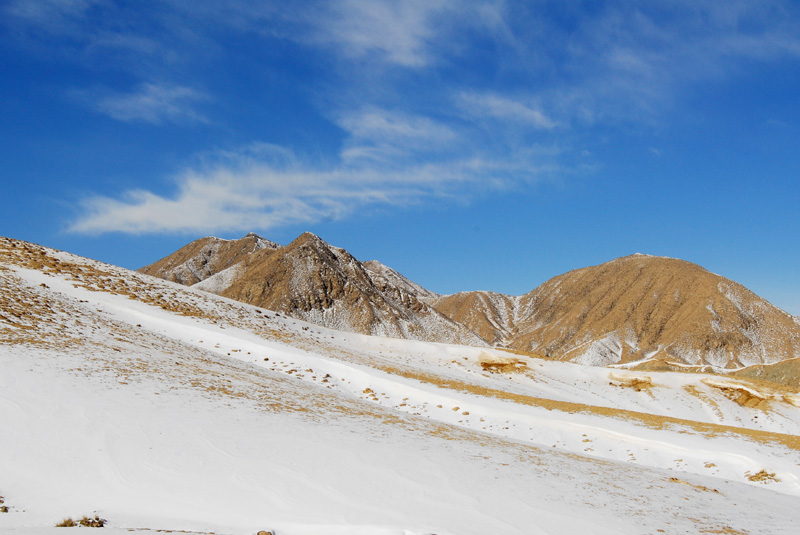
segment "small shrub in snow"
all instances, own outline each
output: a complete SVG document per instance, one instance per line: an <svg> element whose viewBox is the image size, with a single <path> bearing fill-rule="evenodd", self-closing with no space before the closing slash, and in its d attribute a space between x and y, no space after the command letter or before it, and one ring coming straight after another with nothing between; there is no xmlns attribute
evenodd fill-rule
<svg viewBox="0 0 800 535"><path fill-rule="evenodd" d="M79 521L80 525L86 527L103 527L107 521L105 519L101 519L98 515L95 515L93 519L85 516Z"/></svg>
<svg viewBox="0 0 800 535"><path fill-rule="evenodd" d="M74 527L78 526L89 527L96 527L94 528L102 527L106 524L107 520L101 518L97 515L94 516L94 518L90 518L84 515L81 519L77 521L77 522L70 517L66 518L56 525L56 527Z"/></svg>

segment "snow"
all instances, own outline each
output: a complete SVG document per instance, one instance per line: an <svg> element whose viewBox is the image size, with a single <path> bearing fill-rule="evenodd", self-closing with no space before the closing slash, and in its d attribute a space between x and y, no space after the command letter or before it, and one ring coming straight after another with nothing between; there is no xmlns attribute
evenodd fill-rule
<svg viewBox="0 0 800 535"><path fill-rule="evenodd" d="M522 357L494 349L365 336L336 331L117 268L50 251L64 262L97 267L137 289L136 298L100 289L96 281L6 264L0 278L22 300L33 295L47 301L57 323L39 322L40 336L81 339L82 345L62 347L52 343L0 343L0 492L11 512L0 515L0 532L24 535L48 534L62 517L98 514L110 522L106 534L138 529L171 529L226 535L273 529L280 535L423 535L604 533L676 533L728 528L751 533L793 533L800 490L800 455L789 439L800 434L800 413L796 396L763 392L755 386L699 374L625 372ZM734 386L771 401L770 411L740 406L723 391ZM488 373L479 364L489 358L519 359L525 365L520 373ZM183 303L204 311L204 315L181 315L157 305L161 302ZM624 385L635 380L651 382L640 391ZM773 476L752 481L761 470Z"/></svg>
<svg viewBox="0 0 800 535"><path fill-rule="evenodd" d="M591 343L588 348L577 357L572 360L577 364L588 366L605 366L620 363L622 351L622 346L616 333L612 332L601 338Z"/></svg>
<svg viewBox="0 0 800 535"><path fill-rule="evenodd" d="M362 263L370 277L376 285L380 287L382 282L414 295L418 298L431 300L439 297L439 295L426 289L407 278L395 270L387 266L376 260L373 260Z"/></svg>
<svg viewBox="0 0 800 535"><path fill-rule="evenodd" d="M242 264L236 264L217 273L193 285L194 288L217 294L220 294L232 285L242 272L243 268Z"/></svg>

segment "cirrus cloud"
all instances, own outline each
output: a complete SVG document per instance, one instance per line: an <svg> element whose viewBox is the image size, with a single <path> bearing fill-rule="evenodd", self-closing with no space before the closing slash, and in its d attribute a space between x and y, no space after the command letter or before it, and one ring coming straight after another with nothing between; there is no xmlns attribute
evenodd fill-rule
<svg viewBox="0 0 800 535"><path fill-rule="evenodd" d="M201 92L185 86L166 84L143 83L133 91L125 93L105 91L78 91L73 94L97 111L117 120L125 122L143 122L157 125L165 123L203 123L209 121L193 108L196 103L208 100L208 96Z"/></svg>

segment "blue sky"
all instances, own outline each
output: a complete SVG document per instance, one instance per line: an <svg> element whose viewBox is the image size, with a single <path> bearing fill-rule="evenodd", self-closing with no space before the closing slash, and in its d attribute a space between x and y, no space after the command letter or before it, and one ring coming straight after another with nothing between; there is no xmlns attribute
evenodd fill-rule
<svg viewBox="0 0 800 535"><path fill-rule="evenodd" d="M800 314L800 214L800 6L796 2L679 0L606 2L423 0L353 0L318 2L202 1L11 0L0 3L0 95L2 99L0 233L132 268L147 264L204 235L237 238L252 230L285 245L306 229L366 260L377 258L440 294L480 288L521 295L554 275L636 252L684 258L737 281L793 314Z"/></svg>

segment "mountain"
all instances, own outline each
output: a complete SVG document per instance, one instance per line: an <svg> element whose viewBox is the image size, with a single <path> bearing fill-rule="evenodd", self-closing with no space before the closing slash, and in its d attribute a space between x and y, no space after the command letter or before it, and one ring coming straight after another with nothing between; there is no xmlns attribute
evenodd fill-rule
<svg viewBox="0 0 800 535"><path fill-rule="evenodd" d="M515 334L520 301L519 297L484 291L473 291L433 297L429 301L433 307L460 324L464 325L479 335L491 345L510 347Z"/></svg>
<svg viewBox="0 0 800 535"><path fill-rule="evenodd" d="M435 299L439 295L430 291L415 283L393 269L383 264L376 260L371 260L362 264L373 282L382 292L401 300L403 299L403 295L413 296L421 300Z"/></svg>
<svg viewBox="0 0 800 535"><path fill-rule="evenodd" d="M760 364L769 364L800 356L800 327L795 318L770 304L741 285L684 260L636 254L596 266L575 270L548 281L520 299L517 327L509 342L509 347L539 352L555 358L594 365L627 364L638 362L647 367L670 365L711 366L717 369L731 369Z"/></svg>
<svg viewBox="0 0 800 535"><path fill-rule="evenodd" d="M509 296L492 292L466 292L438 296L377 261L361 263L343 249L332 246L308 232L284 248L250 235L238 241L197 241L141 271L175 281L180 281L230 298L271 309L324 326L366 334L442 342L502 347L590 365L615 366L644 369L733 370L800 357L800 322L737 283L683 260L637 254L556 276L523 296Z"/></svg>
<svg viewBox="0 0 800 535"><path fill-rule="evenodd" d="M105 534L122 535L133 532L238 535L270 530L281 535L445 535L582 533L632 535L659 533L737 533L781 535L795 534L800 481L800 391L729 375L646 372L582 366L491 348L373 337L329 329L189 287L22 241L0 238L0 532L12 535L43 535L68 518L106 519ZM310 235L294 246L312 259L333 252ZM339 263L358 267L342 253ZM247 257L277 256L264 250Z"/></svg>
<svg viewBox="0 0 800 535"><path fill-rule="evenodd" d="M542 354L550 358L600 366L614 365L635 368L689 369L708 366L720 370L775 363L800 356L800 325L796 319L737 283L708 271L698 265L678 259L636 254L599 265L571 271L553 278L522 297L511 297L489 292L467 292L435 298L431 303L438 310L479 334L494 345Z"/></svg>
<svg viewBox="0 0 800 535"><path fill-rule="evenodd" d="M475 345L487 345L481 338L428 305L419 296L426 296L431 294L393 270L375 262L363 264L343 249L332 246L314 234L305 233L283 248L251 234L240 240L226 241L209 238L192 243L168 257L140 270L144 273L175 281L200 279L200 282L186 284L246 303L266 308L321 325L347 331L364 334ZM269 246L257 246L265 242ZM194 277L182 275L188 272Z"/></svg>
<svg viewBox="0 0 800 535"><path fill-rule="evenodd" d="M238 264L254 253L260 251L270 251L280 248L280 245L265 239L254 233L250 233L238 240L226 240L214 237L205 237L192 242L166 257L154 263L139 269L139 272L189 286L195 284Z"/></svg>

